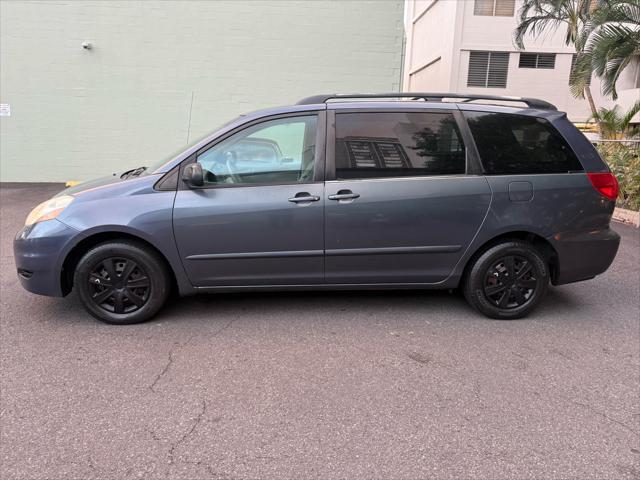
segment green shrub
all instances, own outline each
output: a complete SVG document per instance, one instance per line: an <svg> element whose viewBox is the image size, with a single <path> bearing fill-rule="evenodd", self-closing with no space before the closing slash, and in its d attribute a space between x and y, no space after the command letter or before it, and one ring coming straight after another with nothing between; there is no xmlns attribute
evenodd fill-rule
<svg viewBox="0 0 640 480"><path fill-rule="evenodd" d="M620 193L617 202L617 206L637 211L640 210L640 143L625 144L616 142L604 142L597 145L599 153L607 163L617 178L620 186Z"/></svg>

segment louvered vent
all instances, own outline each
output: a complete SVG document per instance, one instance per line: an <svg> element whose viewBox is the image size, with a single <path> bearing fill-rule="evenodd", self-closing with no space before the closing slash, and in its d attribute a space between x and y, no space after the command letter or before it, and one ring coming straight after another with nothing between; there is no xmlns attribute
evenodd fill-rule
<svg viewBox="0 0 640 480"><path fill-rule="evenodd" d="M468 77L467 86L474 87L483 87L506 88L508 71L509 56L509 52L494 52L472 51L470 53Z"/></svg>
<svg viewBox="0 0 640 480"><path fill-rule="evenodd" d="M496 0L495 5L494 16L506 16L510 17L514 15L515 0Z"/></svg>
<svg viewBox="0 0 640 480"><path fill-rule="evenodd" d="M494 7L495 0L475 0L474 9L474 15L491 16L493 15Z"/></svg>
<svg viewBox="0 0 640 480"><path fill-rule="evenodd" d="M555 54L547 53L521 53L519 60L519 68L555 69Z"/></svg>
<svg viewBox="0 0 640 480"><path fill-rule="evenodd" d="M545 53L547 54L538 54L537 63L537 68L546 69L555 69L555 62L556 54Z"/></svg>
<svg viewBox="0 0 640 480"><path fill-rule="evenodd" d="M515 0L475 0L474 9L474 15L487 16L514 16Z"/></svg>

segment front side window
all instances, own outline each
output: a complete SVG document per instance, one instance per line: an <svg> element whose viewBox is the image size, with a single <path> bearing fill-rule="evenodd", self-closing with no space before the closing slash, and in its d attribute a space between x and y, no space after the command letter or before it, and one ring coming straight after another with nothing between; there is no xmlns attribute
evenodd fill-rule
<svg viewBox="0 0 640 480"><path fill-rule="evenodd" d="M336 179L344 179L461 174L465 173L465 150L454 116L449 113L398 113L337 113L336 118L336 142L335 149Z"/></svg>
<svg viewBox="0 0 640 480"><path fill-rule="evenodd" d="M584 170L573 151L558 131L546 119L528 116L495 113L473 112L464 112L477 147L486 173L491 174L525 174L564 173Z"/></svg>
<svg viewBox="0 0 640 480"><path fill-rule="evenodd" d="M247 128L218 143L198 156L197 161L202 165L205 175L205 184L264 184L301 183L313 181L314 172L317 117L313 115L270 120Z"/></svg>

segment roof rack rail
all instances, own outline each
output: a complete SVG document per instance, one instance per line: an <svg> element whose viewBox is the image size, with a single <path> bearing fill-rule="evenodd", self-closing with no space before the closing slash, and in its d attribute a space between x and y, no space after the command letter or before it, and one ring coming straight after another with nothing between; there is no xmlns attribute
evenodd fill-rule
<svg viewBox="0 0 640 480"><path fill-rule="evenodd" d="M546 101L534 98L505 96L451 93L395 92L391 93L365 94L332 94L316 95L305 98L296 103L302 105L326 103L330 100L369 99L392 98L407 98L412 100L437 101L441 101L444 99L460 99L461 103L482 100L506 102L517 102L526 104L530 108L549 110L557 110L556 106Z"/></svg>

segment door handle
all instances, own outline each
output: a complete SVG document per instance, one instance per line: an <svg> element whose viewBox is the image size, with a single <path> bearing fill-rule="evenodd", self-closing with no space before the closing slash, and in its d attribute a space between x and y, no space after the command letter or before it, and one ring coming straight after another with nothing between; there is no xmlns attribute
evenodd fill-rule
<svg viewBox="0 0 640 480"><path fill-rule="evenodd" d="M319 201L320 197L315 195L311 195L307 192L302 192L297 194L295 194L297 195L288 199L289 202L298 203L302 203Z"/></svg>
<svg viewBox="0 0 640 480"><path fill-rule="evenodd" d="M336 194L330 195L327 197L331 200L338 200L336 201L345 200L352 200L360 197L360 195L356 193L354 193L350 190L341 190Z"/></svg>

